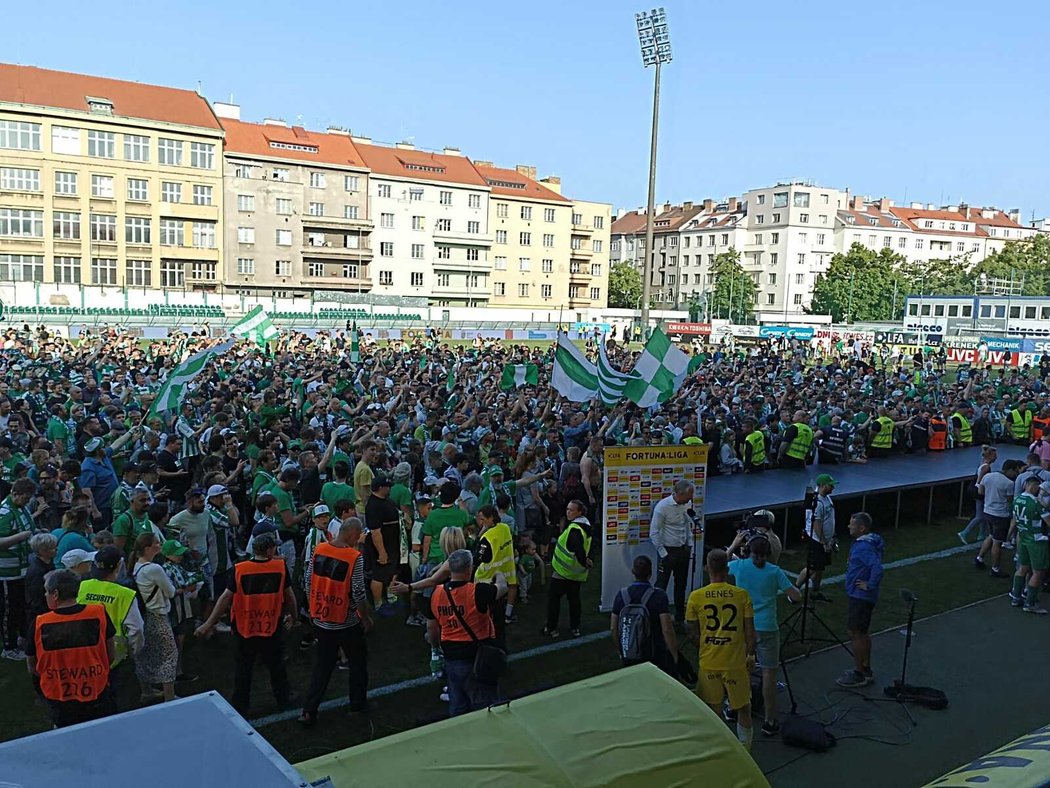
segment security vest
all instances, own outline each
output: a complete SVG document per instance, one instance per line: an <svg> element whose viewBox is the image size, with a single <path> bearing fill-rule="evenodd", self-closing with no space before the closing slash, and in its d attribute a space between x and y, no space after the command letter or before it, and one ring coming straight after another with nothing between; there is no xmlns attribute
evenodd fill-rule
<svg viewBox="0 0 1050 788"><path fill-rule="evenodd" d="M797 435L790 445L786 452L787 456L800 460L806 460L813 441L814 434L812 429L808 425L799 422L793 425L797 431Z"/></svg>
<svg viewBox="0 0 1050 788"><path fill-rule="evenodd" d="M553 569L563 578L578 582L586 582L588 575L588 568L580 563L573 552L569 550L568 545L569 536L574 529L579 531L584 540L584 553L589 553L591 546L591 536L587 533L586 529L574 520L567 527L559 537L556 543L552 564Z"/></svg>
<svg viewBox="0 0 1050 788"><path fill-rule="evenodd" d="M80 612L63 614L52 611L37 616L34 636L36 648L36 667L40 680L40 691L50 701L90 703L98 699L108 685L110 670L106 643L107 613L103 605L87 604Z"/></svg>
<svg viewBox="0 0 1050 788"><path fill-rule="evenodd" d="M871 446L875 448L884 448L888 449L892 447L894 425L893 420L885 416L879 416L876 420L880 425L880 431L874 435L871 442Z"/></svg>
<svg viewBox="0 0 1050 788"><path fill-rule="evenodd" d="M845 456L848 433L842 426L832 426L824 430L824 435L822 447L824 451L837 459L841 459Z"/></svg>
<svg viewBox="0 0 1050 788"><path fill-rule="evenodd" d="M967 446L972 444L972 429L968 419L956 410L952 417L958 419L960 423L959 434L959 446Z"/></svg>
<svg viewBox="0 0 1050 788"><path fill-rule="evenodd" d="M1015 409L1010 412L1010 418L1009 429L1011 437L1016 440L1027 440L1029 435L1032 422L1032 418L1031 411L1024 409L1023 416L1019 410Z"/></svg>
<svg viewBox="0 0 1050 788"><path fill-rule="evenodd" d="M497 573L502 573L510 585L515 585L517 581L513 547L513 536L506 523L499 522L481 534L480 539L489 545L492 557L490 561L479 565L475 573L475 580L479 582L486 582L492 580Z"/></svg>
<svg viewBox="0 0 1050 788"><path fill-rule="evenodd" d="M682 440L683 445L702 445L703 441L699 437L695 436L688 436Z"/></svg>
<svg viewBox="0 0 1050 788"><path fill-rule="evenodd" d="M103 606L116 631L116 636L114 640L115 650L114 658L110 664L111 668L117 666L128 654L128 642L126 628L126 617L136 599L136 590L115 583L91 578L81 580L77 600L81 604L99 604Z"/></svg>
<svg viewBox="0 0 1050 788"><path fill-rule="evenodd" d="M454 587L450 584L446 584L435 590L431 601L433 613L440 627L440 639L444 642L472 642L473 640L460 622L456 614L456 608L477 640L489 640L495 638L495 629L492 616L478 609L475 596L475 583L468 582Z"/></svg>
<svg viewBox="0 0 1050 788"><path fill-rule="evenodd" d="M317 544L313 556L313 568L311 577L309 606L311 619L320 623L337 624L345 624L351 603L351 583L354 566L360 556L359 551L351 547L339 547L327 542Z"/></svg>
<svg viewBox="0 0 1050 788"><path fill-rule="evenodd" d="M284 602L286 565L282 559L274 558L262 561L252 560L243 561L235 565L235 590L232 607L232 620L239 636L246 638L271 636L277 631Z"/></svg>
<svg viewBox="0 0 1050 788"><path fill-rule="evenodd" d="M929 436L927 445L927 449L931 451L941 451L947 449L948 429L948 422L940 416L931 417L929 427Z"/></svg>
<svg viewBox="0 0 1050 788"><path fill-rule="evenodd" d="M1043 418L1040 417L1032 419L1032 442L1043 439L1050 438L1050 418Z"/></svg>
<svg viewBox="0 0 1050 788"><path fill-rule="evenodd" d="M764 437L760 431L755 430L744 437L745 442L751 446L751 465L758 467L762 467L765 463L766 457Z"/></svg>

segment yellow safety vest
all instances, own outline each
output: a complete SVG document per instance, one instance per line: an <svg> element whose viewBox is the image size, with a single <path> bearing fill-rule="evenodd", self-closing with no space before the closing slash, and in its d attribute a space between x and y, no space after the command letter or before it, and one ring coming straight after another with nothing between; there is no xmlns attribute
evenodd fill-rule
<svg viewBox="0 0 1050 788"><path fill-rule="evenodd" d="M102 604L117 633L114 639L115 653L110 667L116 667L128 654L128 641L125 626L125 619L132 605L135 604L136 594L134 590L111 582L90 578L81 581L76 601L81 604Z"/></svg>
<svg viewBox="0 0 1050 788"><path fill-rule="evenodd" d="M790 457L804 461L807 457L814 438L813 430L807 425L802 423L796 423L793 425L797 430L797 436L791 443L786 453Z"/></svg>
<svg viewBox="0 0 1050 788"><path fill-rule="evenodd" d="M766 457L764 437L760 431L755 430L750 433L743 439L752 447L751 464L755 466L762 466L765 462Z"/></svg>
<svg viewBox="0 0 1050 788"><path fill-rule="evenodd" d="M703 441L699 437L695 436L689 436L683 439L683 445L702 445Z"/></svg>
<svg viewBox="0 0 1050 788"><path fill-rule="evenodd" d="M959 445L964 446L972 445L972 431L971 426L967 419L960 413L957 410L953 415L953 419L958 418L960 423L959 436Z"/></svg>
<svg viewBox="0 0 1050 788"><path fill-rule="evenodd" d="M552 564L553 569L562 577L568 580L583 582L587 580L588 574L588 567L580 564L573 553L568 548L568 541L570 533L574 529L579 530L583 539L585 553L589 553L592 541L586 530L574 520L561 534L556 543Z"/></svg>
<svg viewBox="0 0 1050 788"><path fill-rule="evenodd" d="M1011 437L1017 440L1027 440L1030 433L1032 418L1031 411L1025 409L1022 416L1020 411L1015 409L1010 412L1010 423L1009 428Z"/></svg>
<svg viewBox="0 0 1050 788"><path fill-rule="evenodd" d="M880 431L875 434L871 442L871 446L875 448L892 448L892 444L894 425L893 420L884 416L880 416L876 420L880 425Z"/></svg>
<svg viewBox="0 0 1050 788"><path fill-rule="evenodd" d="M492 557L489 562L480 564L476 569L475 582L486 582L492 580L497 573L502 573L508 584L515 585L517 581L513 547L513 536L507 523L499 522L481 534L480 539L489 545Z"/></svg>

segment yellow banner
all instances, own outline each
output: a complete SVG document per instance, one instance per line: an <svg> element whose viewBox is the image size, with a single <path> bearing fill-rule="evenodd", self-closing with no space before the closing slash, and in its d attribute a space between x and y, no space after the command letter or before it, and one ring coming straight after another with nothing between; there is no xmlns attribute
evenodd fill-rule
<svg viewBox="0 0 1050 788"><path fill-rule="evenodd" d="M987 788L1035 788L1047 785L1047 777L1050 773L1050 726L1046 726L1020 738L929 783L927 787L948 788L972 788L977 785Z"/></svg>
<svg viewBox="0 0 1050 788"><path fill-rule="evenodd" d="M694 464L707 466L708 447L704 445L696 446L663 446L641 447L607 447L604 451L604 463L606 467L651 466L661 464L668 464L680 466Z"/></svg>

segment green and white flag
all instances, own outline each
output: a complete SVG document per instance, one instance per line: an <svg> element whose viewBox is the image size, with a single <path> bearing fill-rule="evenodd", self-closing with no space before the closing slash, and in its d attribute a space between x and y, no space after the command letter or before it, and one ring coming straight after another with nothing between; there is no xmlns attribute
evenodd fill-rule
<svg viewBox="0 0 1050 788"><path fill-rule="evenodd" d="M280 332L260 305L256 305L253 309L232 327L230 334L251 339L258 345L263 346L271 339L279 336Z"/></svg>
<svg viewBox="0 0 1050 788"><path fill-rule="evenodd" d="M561 395L574 402L586 402L598 396L598 377L596 368L568 338L565 334L559 334L551 380L551 386Z"/></svg>
<svg viewBox="0 0 1050 788"><path fill-rule="evenodd" d="M352 364L360 364L359 333L356 324L356 320L352 323L351 334L351 343L350 360Z"/></svg>
<svg viewBox="0 0 1050 788"><path fill-rule="evenodd" d="M503 367L502 375L500 383L500 389L506 391L526 385L538 385L538 368L536 364L513 365L508 364Z"/></svg>
<svg viewBox="0 0 1050 788"><path fill-rule="evenodd" d="M188 392L189 385L200 373L212 359L225 353L235 344L231 340L192 355L170 373L162 385L147 415L147 419L155 415L169 411L177 413Z"/></svg>
<svg viewBox="0 0 1050 788"><path fill-rule="evenodd" d="M616 369L612 365L608 358L605 338L603 337L599 343L599 358L597 366L597 373L599 385L599 395L603 403L610 406L617 404L624 397L624 389L630 380L631 376Z"/></svg>
<svg viewBox="0 0 1050 788"><path fill-rule="evenodd" d="M657 328L650 338L638 359L631 374L632 379L624 386L624 396L641 407L649 407L666 401L671 398L681 385L688 371L690 356L675 348L663 331Z"/></svg>

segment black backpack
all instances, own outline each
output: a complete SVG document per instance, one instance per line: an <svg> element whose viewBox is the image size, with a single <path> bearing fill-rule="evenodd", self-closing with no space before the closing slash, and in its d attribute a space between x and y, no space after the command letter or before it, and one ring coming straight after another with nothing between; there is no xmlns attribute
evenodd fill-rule
<svg viewBox="0 0 1050 788"><path fill-rule="evenodd" d="M624 606L620 609L618 629L619 648L623 661L642 662L650 660L653 654L651 623L647 603L654 593L654 589L649 586L638 603L631 603L627 587L619 592Z"/></svg>

